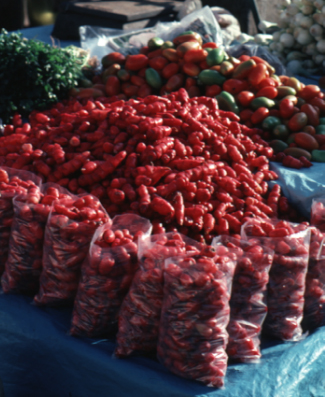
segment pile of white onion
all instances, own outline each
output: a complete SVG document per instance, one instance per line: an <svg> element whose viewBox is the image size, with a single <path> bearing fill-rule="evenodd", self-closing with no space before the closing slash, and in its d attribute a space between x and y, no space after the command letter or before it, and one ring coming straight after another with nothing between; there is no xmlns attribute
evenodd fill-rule
<svg viewBox="0 0 325 397"><path fill-rule="evenodd" d="M278 28L273 33L272 39L267 44L271 53L279 57L286 66L288 73L293 74L319 73L324 74L325 68L325 0L278 0L279 17ZM262 21L259 28L266 33L270 30L270 26L274 31L274 24ZM261 35L257 35L254 40L257 41Z"/></svg>

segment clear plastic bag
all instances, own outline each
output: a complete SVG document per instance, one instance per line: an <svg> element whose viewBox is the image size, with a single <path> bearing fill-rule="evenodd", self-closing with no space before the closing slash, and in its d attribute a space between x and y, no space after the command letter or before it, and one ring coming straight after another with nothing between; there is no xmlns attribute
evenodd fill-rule
<svg viewBox="0 0 325 397"><path fill-rule="evenodd" d="M212 244L216 251L226 249L230 252L236 255L237 263L233 280L230 302L230 320L227 329L229 336L229 341L227 347L227 355L232 359L241 362L252 362L257 360L261 357L260 346L260 336L263 323L267 314L266 295L269 276L269 272L273 259L274 251L260 245L237 239L226 235L222 235L214 238Z"/></svg>
<svg viewBox="0 0 325 397"><path fill-rule="evenodd" d="M78 284L81 272L81 266L88 253L91 240L97 228L110 220L106 212L97 198L91 195L76 196L72 195L70 197L59 200L53 202L46 226L44 240L42 264L43 268L41 273L40 282L40 288L38 293L34 298L34 302L39 305L65 305L72 304L77 292Z"/></svg>
<svg viewBox="0 0 325 397"><path fill-rule="evenodd" d="M0 276L2 275L5 269L5 264L7 260L10 236L11 225L13 220L14 215L13 200L17 195L27 193L29 189L36 187L41 185L41 179L32 173L24 170L19 170L7 167L0 167Z"/></svg>
<svg viewBox="0 0 325 397"><path fill-rule="evenodd" d="M229 320L230 309L229 302L232 280L235 267L235 262L228 256L207 256L203 251L200 255L171 258L166 260L164 276L164 295L157 350L158 359L169 370L182 377L199 381L210 387L223 387L227 365L226 347L228 340L228 334L226 330Z"/></svg>
<svg viewBox="0 0 325 397"><path fill-rule="evenodd" d="M311 238L309 259L308 270L306 280L305 300L303 326L308 329L313 329L325 325L325 234L315 227L311 227Z"/></svg>
<svg viewBox="0 0 325 397"><path fill-rule="evenodd" d="M311 213L311 225L317 227L321 232L325 232L325 198L314 198L313 200L312 198Z"/></svg>
<svg viewBox="0 0 325 397"><path fill-rule="evenodd" d="M206 6L189 14L179 21L171 22L159 22L153 27L138 30L128 31L84 25L79 28L81 47L89 52L91 56L96 56L100 59L104 56L115 51L123 53L124 55L131 54L137 54L142 47L147 45L148 41L154 37L159 37L166 41L172 39L185 31L190 30L196 31L202 35L203 42L208 42L213 41L220 45L223 45L222 31L211 10L210 7Z"/></svg>
<svg viewBox="0 0 325 397"><path fill-rule="evenodd" d="M282 61L276 56L269 51L267 47L255 44L240 44L238 45L231 45L226 48L228 55L233 56L237 58L242 55L257 56L267 61L270 65L274 67L277 75L286 75L286 69Z"/></svg>
<svg viewBox="0 0 325 397"><path fill-rule="evenodd" d="M4 293L18 293L30 295L35 295L39 289L39 280L42 268L42 262L44 238L45 229L52 202L57 199L65 197L69 193L65 188L53 183L47 183L28 192L28 193L16 196L13 200L14 214L9 245L8 258L5 265L5 271L1 280Z"/></svg>
<svg viewBox="0 0 325 397"><path fill-rule="evenodd" d="M163 275L165 258L192 253L199 253L201 244L179 233L170 232L150 236L140 242L138 255L139 263L139 269L136 273L129 291L123 302L119 315L118 330L116 341L115 355L118 357L124 357L138 352L149 354L156 352L158 338L160 317L163 297Z"/></svg>
<svg viewBox="0 0 325 397"><path fill-rule="evenodd" d="M299 340L303 337L301 324L303 316L304 301L307 267L308 269L310 238L310 228L305 224L296 224L286 221L278 220L256 219L248 220L242 227L241 234L242 238L251 242L258 243L275 251L273 262L269 274L269 279L267 299L268 313L263 326L263 331L270 336L276 338L286 341L295 341Z"/></svg>
<svg viewBox="0 0 325 397"><path fill-rule="evenodd" d="M202 36L203 43L210 42L214 42L221 46L223 45L223 41L222 30L209 6L206 6L202 8L191 13L187 15L178 22L174 22L167 30L163 23L158 23L156 27L156 35L166 41L171 40L186 31L192 30L198 33Z"/></svg>
<svg viewBox="0 0 325 397"><path fill-rule="evenodd" d="M129 289L135 273L138 268L138 242L151 234L152 226L149 220L134 214L125 214L113 217L113 223L104 225L97 230L93 237L88 255L82 267L82 276L79 284L78 291L75 301L70 331L72 335L92 337L107 336L116 332L117 328L118 314L123 301Z"/></svg>

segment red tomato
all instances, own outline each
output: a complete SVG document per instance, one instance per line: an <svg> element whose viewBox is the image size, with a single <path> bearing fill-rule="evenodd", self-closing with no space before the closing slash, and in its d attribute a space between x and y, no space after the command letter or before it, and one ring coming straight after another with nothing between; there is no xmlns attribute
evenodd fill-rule
<svg viewBox="0 0 325 397"><path fill-rule="evenodd" d="M124 94L128 97L132 97L137 95L139 87L135 85L128 83L123 83L121 87Z"/></svg>
<svg viewBox="0 0 325 397"><path fill-rule="evenodd" d="M277 97L278 93L276 88L272 86L266 86L258 91L255 96L258 97L266 97L270 99L273 99Z"/></svg>
<svg viewBox="0 0 325 397"><path fill-rule="evenodd" d="M218 48L218 45L214 42L209 42L204 44L203 43L202 48L213 48L211 49L215 48Z"/></svg>
<svg viewBox="0 0 325 397"><path fill-rule="evenodd" d="M208 54L208 53L206 50L202 49L191 49L186 52L184 56L184 61L186 62L195 63L199 63L205 60Z"/></svg>
<svg viewBox="0 0 325 397"><path fill-rule="evenodd" d="M269 116L277 117L280 118L280 111L277 109L271 109L269 113Z"/></svg>
<svg viewBox="0 0 325 397"><path fill-rule="evenodd" d="M137 75L140 77L145 78L145 76L147 68L145 68L147 67L143 68L138 71L137 70Z"/></svg>
<svg viewBox="0 0 325 397"><path fill-rule="evenodd" d="M157 56L152 58L149 60L149 66L154 69L158 71L159 70L161 70L167 65L168 61L165 57L161 56Z"/></svg>
<svg viewBox="0 0 325 397"><path fill-rule="evenodd" d="M191 77L187 77L185 83L184 87L185 87L186 91L187 90L191 87L194 86L196 86L196 81L195 79Z"/></svg>
<svg viewBox="0 0 325 397"><path fill-rule="evenodd" d="M177 62L179 59L179 57L177 53L176 49L171 48L167 48L162 51L162 56L163 56L171 62Z"/></svg>
<svg viewBox="0 0 325 397"><path fill-rule="evenodd" d="M239 104L245 107L249 106L249 105L251 102L255 97L255 96L252 92L248 91L241 91L236 97L237 101L238 99Z"/></svg>
<svg viewBox="0 0 325 397"><path fill-rule="evenodd" d="M252 115L253 115L254 112L250 109L246 109L242 110L239 114L239 116L242 121L246 121L250 120Z"/></svg>
<svg viewBox="0 0 325 397"><path fill-rule="evenodd" d="M320 91L320 87L316 85L307 85L302 89L300 90L298 94L299 96L300 97L307 101L309 101L311 100L318 95Z"/></svg>
<svg viewBox="0 0 325 397"><path fill-rule="evenodd" d="M316 107L310 104L303 104L300 109L302 112L306 113L308 120L308 124L312 125L314 127L319 125L319 108Z"/></svg>
<svg viewBox="0 0 325 397"><path fill-rule="evenodd" d="M152 51L147 54L149 55L147 55L149 59L151 59L158 56L162 55L163 50L162 49L158 49L153 51Z"/></svg>
<svg viewBox="0 0 325 397"><path fill-rule="evenodd" d="M267 77L261 81L256 88L259 90L265 87L272 86L272 87L276 87L280 84L278 82L271 77Z"/></svg>
<svg viewBox="0 0 325 397"><path fill-rule="evenodd" d="M289 127L291 131L300 131L306 126L308 122L308 118L306 113L302 112L298 112L292 116L288 122L288 129Z"/></svg>
<svg viewBox="0 0 325 397"><path fill-rule="evenodd" d="M258 124L262 122L269 114L269 109L265 107L261 107L255 111L252 115L251 118L251 122L254 124Z"/></svg>
<svg viewBox="0 0 325 397"><path fill-rule="evenodd" d="M146 83L146 80L142 77L136 75L132 75L130 81L133 84L140 87L142 85Z"/></svg>
<svg viewBox="0 0 325 397"><path fill-rule="evenodd" d="M147 67L148 63L149 60L147 56L143 54L138 54L134 55L129 55L126 60L125 67L125 68L130 70L135 71L139 70L145 67Z"/></svg>
<svg viewBox="0 0 325 397"><path fill-rule="evenodd" d="M140 51L140 54L148 55L149 51L149 47L147 46L143 46L142 48L141 46L139 53Z"/></svg>
<svg viewBox="0 0 325 397"><path fill-rule="evenodd" d="M173 62L168 64L163 68L162 73L162 75L164 78L168 80L170 77L178 73L180 68L178 63Z"/></svg>
<svg viewBox="0 0 325 397"><path fill-rule="evenodd" d="M269 77L267 75L267 68L265 64L261 63L259 63L252 69L248 76L248 82L255 87L259 85L265 78Z"/></svg>
<svg viewBox="0 0 325 397"><path fill-rule="evenodd" d="M229 79L225 81L223 85L223 90L235 95L240 93L248 88L248 85L246 81L245 80L233 79Z"/></svg>
<svg viewBox="0 0 325 397"><path fill-rule="evenodd" d="M108 96L113 96L119 94L121 90L120 82L117 76L109 76L106 82L105 87L105 91Z"/></svg>
<svg viewBox="0 0 325 397"><path fill-rule="evenodd" d="M204 61L200 62L199 65L202 70L209 69L209 65L207 63L205 59Z"/></svg>
<svg viewBox="0 0 325 397"><path fill-rule="evenodd" d="M320 112L320 113L323 117L325 114L325 101L323 99L316 97L314 97L310 102L310 104L319 108Z"/></svg>
<svg viewBox="0 0 325 397"><path fill-rule="evenodd" d="M139 87L137 95L142 98L144 98L152 94L152 88L146 83Z"/></svg>
<svg viewBox="0 0 325 397"><path fill-rule="evenodd" d="M214 97L219 94L222 90L220 86L215 84L214 85L208 86L205 87L205 96L210 97Z"/></svg>
<svg viewBox="0 0 325 397"><path fill-rule="evenodd" d="M190 98L197 97L201 96L201 92L199 87L197 86L191 86L190 88L189 86L188 93Z"/></svg>
<svg viewBox="0 0 325 397"><path fill-rule="evenodd" d="M294 107L295 109L294 103L289 99L284 99L280 102L279 109L281 117L287 119L291 117L294 113L295 112Z"/></svg>
<svg viewBox="0 0 325 397"><path fill-rule="evenodd" d="M192 77L198 76L201 71L200 67L194 63L189 62L185 62L182 69L185 74Z"/></svg>
<svg viewBox="0 0 325 397"><path fill-rule="evenodd" d="M251 59L252 58L248 55L241 55L238 59L242 62L244 62Z"/></svg>
<svg viewBox="0 0 325 397"><path fill-rule="evenodd" d="M167 81L167 82L165 86L167 91L170 92L176 91L177 90L182 87L182 86L184 82L184 75L182 74L177 74L173 76Z"/></svg>
<svg viewBox="0 0 325 397"><path fill-rule="evenodd" d="M305 125L307 126L303 127L302 131L307 133L313 136L316 135L316 131L314 127L310 125Z"/></svg>

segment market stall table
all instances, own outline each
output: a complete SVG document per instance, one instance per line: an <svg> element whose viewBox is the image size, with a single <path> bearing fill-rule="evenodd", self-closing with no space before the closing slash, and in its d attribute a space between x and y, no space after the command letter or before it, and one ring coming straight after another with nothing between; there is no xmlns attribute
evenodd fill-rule
<svg viewBox="0 0 325 397"><path fill-rule="evenodd" d="M32 299L25 296L0 294L0 378L4 381L5 395L10 397L21 396L45 396L54 397L61 396L82 397L97 396L122 397L131 395L136 397L159 396L235 397L239 396L256 397L320 396L324 395L325 380L322 367L325 363L325 327L320 328L298 343L282 343L263 339L262 348L263 357L258 364L229 364L224 388L220 390L206 387L197 382L185 380L170 373L155 358L136 357L120 360L112 357L115 345L114 340L95 340L74 338L68 334L72 309L62 308L41 308L31 304ZM305 187L307 183L300 183L302 179L299 171L288 171L277 164L272 164L280 173L280 183L284 186L292 186L292 198L300 198L297 186ZM24 36L29 38L33 37L48 43L51 27L45 29L24 31ZM321 178L323 165L319 164L308 170L304 170L304 175L314 176L318 169L317 178ZM301 205L307 210L310 203ZM309 191L316 192L312 186Z"/></svg>

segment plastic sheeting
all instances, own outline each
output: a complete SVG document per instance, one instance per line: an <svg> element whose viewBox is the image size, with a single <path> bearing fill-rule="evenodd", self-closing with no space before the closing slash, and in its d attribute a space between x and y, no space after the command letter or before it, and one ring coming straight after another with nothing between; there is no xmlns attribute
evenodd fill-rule
<svg viewBox="0 0 325 397"><path fill-rule="evenodd" d="M129 397L257 397L325 397L325 378L323 369L325 365L325 327L320 328L299 343L281 343L263 340L262 347L263 356L259 364L247 364L229 365L224 389L209 388L197 382L183 379L170 373L156 360L143 357L134 357L126 359L113 359L114 341L105 341L75 338L68 335L71 311L67 309L42 308L31 305L31 299L24 296L0 295L0 377L4 384L5 397Z"/></svg>
<svg viewBox="0 0 325 397"><path fill-rule="evenodd" d="M325 197L325 163L313 163L312 167L299 170L291 168L287 168L278 163L272 162L270 168L278 174L279 179L270 183L270 185L279 184L281 187L284 195L288 198L289 202L295 206L300 212L303 215L309 219L310 215L311 206L313 198Z"/></svg>

